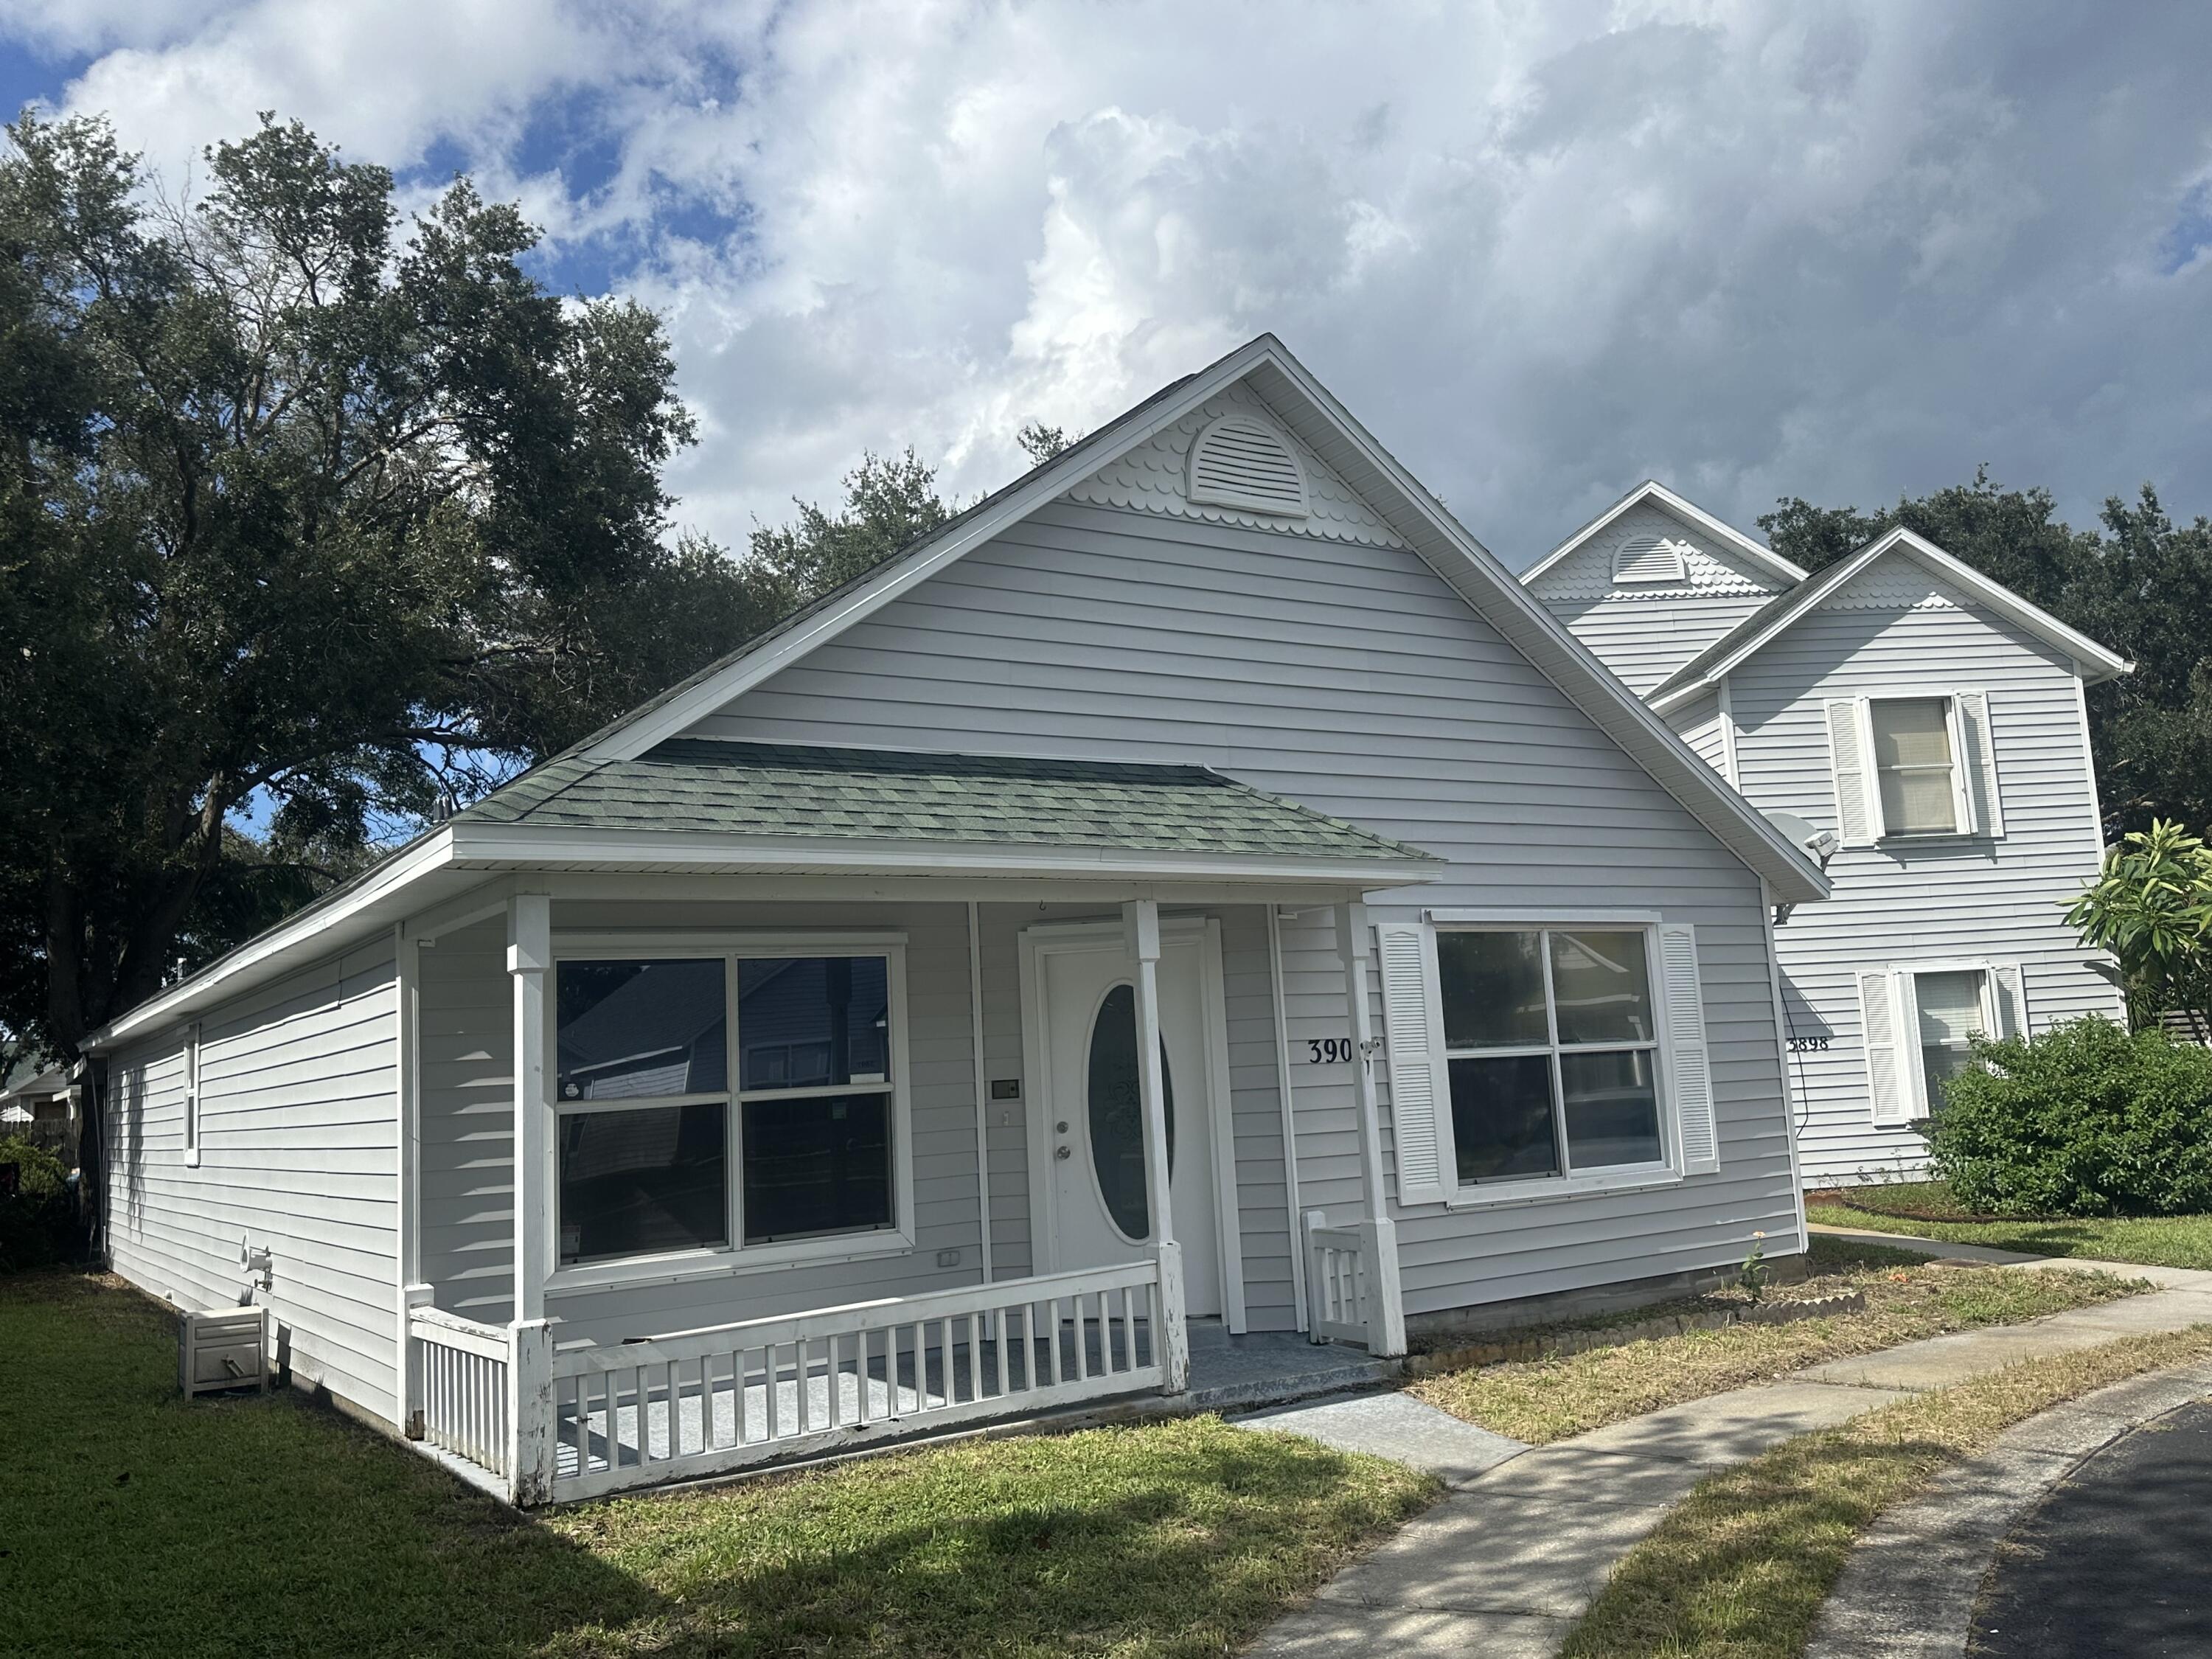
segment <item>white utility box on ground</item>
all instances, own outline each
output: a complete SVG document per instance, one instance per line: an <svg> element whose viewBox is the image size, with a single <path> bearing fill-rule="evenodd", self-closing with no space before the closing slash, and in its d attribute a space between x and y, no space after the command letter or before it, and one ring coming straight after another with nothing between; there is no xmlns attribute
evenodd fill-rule
<svg viewBox="0 0 2212 1659"><path fill-rule="evenodd" d="M186 1311L179 1314L179 1385L187 1398L200 1393L253 1386L267 1390L267 1310L260 1307L236 1307L204 1311Z"/></svg>

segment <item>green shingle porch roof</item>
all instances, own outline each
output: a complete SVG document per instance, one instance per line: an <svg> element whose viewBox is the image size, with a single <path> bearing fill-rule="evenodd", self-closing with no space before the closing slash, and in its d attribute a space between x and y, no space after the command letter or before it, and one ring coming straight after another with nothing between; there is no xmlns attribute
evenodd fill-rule
<svg viewBox="0 0 2212 1659"><path fill-rule="evenodd" d="M455 821L562 829L882 842L1098 848L1145 854L1182 854L1395 864L1437 862L1431 855L1199 767L869 750L677 738L632 761L553 760L465 810Z"/></svg>

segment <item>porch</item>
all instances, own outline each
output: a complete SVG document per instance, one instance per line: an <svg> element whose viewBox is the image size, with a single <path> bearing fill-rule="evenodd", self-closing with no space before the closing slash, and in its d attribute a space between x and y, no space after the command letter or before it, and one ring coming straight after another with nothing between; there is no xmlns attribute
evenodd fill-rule
<svg viewBox="0 0 2212 1659"><path fill-rule="evenodd" d="M994 847L988 873L791 878L750 869L516 872L511 846L483 885L403 928L400 969L410 1086L403 1092L403 1425L428 1453L520 1503L563 1501L1076 1408L1257 1402L1374 1379L1404 1347L1376 1114L1364 889L1419 878L1405 850L1330 823L1318 858L1311 814L1187 769L1101 769L1127 816L1129 778L1215 805L1230 793L1249 841L1262 812L1292 815L1309 854L1237 871L1086 868L1048 877ZM1316 1087L1355 1129L1356 1181L1338 1164L1301 1206L1278 922L1293 914L1326 923L1335 1071Z"/></svg>

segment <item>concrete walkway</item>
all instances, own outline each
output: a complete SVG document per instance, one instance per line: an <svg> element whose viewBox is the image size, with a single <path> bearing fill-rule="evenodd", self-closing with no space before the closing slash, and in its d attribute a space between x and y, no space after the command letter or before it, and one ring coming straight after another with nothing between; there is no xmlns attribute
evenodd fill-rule
<svg viewBox="0 0 2212 1659"><path fill-rule="evenodd" d="M1671 1407L1539 1449L1521 1448L1403 1395L1376 1395L1303 1405L1237 1419L1244 1427L1292 1431L1346 1449L1374 1452L1439 1474L1448 1495L1263 1633L1252 1651L1267 1656L1353 1655L1393 1647L1408 1654L1477 1655L1497 1659L1550 1659L1621 1558L1703 1477L1806 1432L1838 1425L1923 1389L1940 1388L2031 1358L2212 1321L2212 1273L2021 1257L2019 1267L2077 1267L2154 1279L2169 1288L2031 1322L1935 1338ZM1965 1252L1939 1243L1883 1236L1878 1241L1947 1256Z"/></svg>

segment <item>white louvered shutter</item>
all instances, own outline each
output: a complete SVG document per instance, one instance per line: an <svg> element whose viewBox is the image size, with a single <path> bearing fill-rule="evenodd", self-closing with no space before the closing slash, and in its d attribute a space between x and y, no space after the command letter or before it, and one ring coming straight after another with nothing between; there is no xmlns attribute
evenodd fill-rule
<svg viewBox="0 0 2212 1659"><path fill-rule="evenodd" d="M1996 966L1992 971L1999 1030L1993 1035L2004 1038L2025 1036L2028 1028L2021 970L2017 964L2007 963Z"/></svg>
<svg viewBox="0 0 2212 1659"><path fill-rule="evenodd" d="M1906 1066L1917 1058L1917 1030L1899 1014L1897 976L1887 970L1862 971L1858 975L1863 1007L1863 1042L1865 1053L1873 1121L1876 1124L1900 1124L1911 1121L1914 1093Z"/></svg>
<svg viewBox="0 0 2212 1659"><path fill-rule="evenodd" d="M1870 846L1876 837L1873 805L1872 758L1861 738L1863 728L1859 699L1832 700L1826 705L1838 815L1838 833L1844 846Z"/></svg>
<svg viewBox="0 0 2212 1659"><path fill-rule="evenodd" d="M2004 834L1987 694L1978 691L1960 691L1954 697L1964 751L1960 758L1971 815L1970 830L1975 835L1996 837Z"/></svg>
<svg viewBox="0 0 2212 1659"><path fill-rule="evenodd" d="M1449 1186L1443 1164L1446 1139L1440 1120L1448 1109L1448 1088L1431 929L1420 924L1383 923L1376 926L1377 950L1382 984L1391 1124L1401 1204L1411 1205L1443 1202Z"/></svg>
<svg viewBox="0 0 2212 1659"><path fill-rule="evenodd" d="M1694 929L1691 925L1669 923L1660 928L1660 951L1668 1026L1667 1055L1684 1172L1690 1175L1714 1172L1719 1166L1719 1146Z"/></svg>

